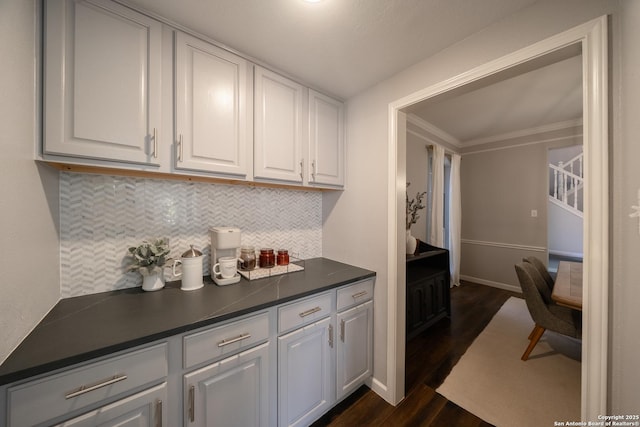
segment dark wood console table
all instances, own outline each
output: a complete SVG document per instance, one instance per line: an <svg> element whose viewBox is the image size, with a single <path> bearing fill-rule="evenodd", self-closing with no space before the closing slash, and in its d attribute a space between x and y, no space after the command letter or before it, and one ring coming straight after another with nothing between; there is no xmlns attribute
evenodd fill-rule
<svg viewBox="0 0 640 427"><path fill-rule="evenodd" d="M429 245L420 241L415 255L407 255L406 260L406 339L410 340L442 318L451 316L449 266L449 251L444 249Z"/></svg>

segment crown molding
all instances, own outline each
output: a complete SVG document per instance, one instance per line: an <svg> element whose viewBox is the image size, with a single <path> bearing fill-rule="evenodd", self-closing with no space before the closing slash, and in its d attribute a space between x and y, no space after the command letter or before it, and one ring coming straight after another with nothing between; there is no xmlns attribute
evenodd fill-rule
<svg viewBox="0 0 640 427"><path fill-rule="evenodd" d="M428 135L420 135L430 141L434 137L438 138L449 144L458 148L462 148L462 142L445 131L439 128L423 119L412 113L408 113L407 116L407 122L412 124L425 131Z"/></svg>
<svg viewBox="0 0 640 427"><path fill-rule="evenodd" d="M582 118L559 122L526 129L485 137L464 141L463 146L467 147L508 140L532 136L549 132L573 128L582 126Z"/></svg>

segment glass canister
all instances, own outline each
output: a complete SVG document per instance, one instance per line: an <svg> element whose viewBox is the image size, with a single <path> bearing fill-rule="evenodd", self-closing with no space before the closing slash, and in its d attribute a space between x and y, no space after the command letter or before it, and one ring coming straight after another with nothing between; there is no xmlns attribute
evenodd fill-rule
<svg viewBox="0 0 640 427"><path fill-rule="evenodd" d="M277 265L288 265L289 263L289 257L288 250L283 249L279 249L277 252Z"/></svg>
<svg viewBox="0 0 640 427"><path fill-rule="evenodd" d="M252 246L241 246L241 251L239 261L240 269L244 271L252 270L256 268L256 257L255 248Z"/></svg>
<svg viewBox="0 0 640 427"><path fill-rule="evenodd" d="M260 253L259 260L261 269L262 268L271 268L275 266L275 257L274 250L270 248L263 248L261 250L260 248Z"/></svg>

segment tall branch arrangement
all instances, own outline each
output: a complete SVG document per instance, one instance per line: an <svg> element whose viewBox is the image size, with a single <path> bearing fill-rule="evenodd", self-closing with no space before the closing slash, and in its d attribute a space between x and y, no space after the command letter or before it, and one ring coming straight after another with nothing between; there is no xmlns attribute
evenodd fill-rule
<svg viewBox="0 0 640 427"><path fill-rule="evenodd" d="M423 199L426 193L427 192L417 192L416 197L410 201L407 190L406 194L406 229L409 230L412 224L415 224L419 218L418 212L426 207L423 203ZM411 183L407 182L406 186L408 190Z"/></svg>

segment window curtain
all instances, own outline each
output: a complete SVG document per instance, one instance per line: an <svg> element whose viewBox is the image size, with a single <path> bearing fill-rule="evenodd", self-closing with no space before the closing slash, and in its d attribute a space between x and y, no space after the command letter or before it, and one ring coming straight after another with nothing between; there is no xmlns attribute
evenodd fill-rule
<svg viewBox="0 0 640 427"><path fill-rule="evenodd" d="M452 154L451 159L449 202L449 222L450 266L451 286L460 286L460 274L461 230L461 204L460 169L461 156L457 154Z"/></svg>
<svg viewBox="0 0 640 427"><path fill-rule="evenodd" d="M429 244L439 247L444 247L444 172L445 148L435 144L433 148L432 168L431 209Z"/></svg>

